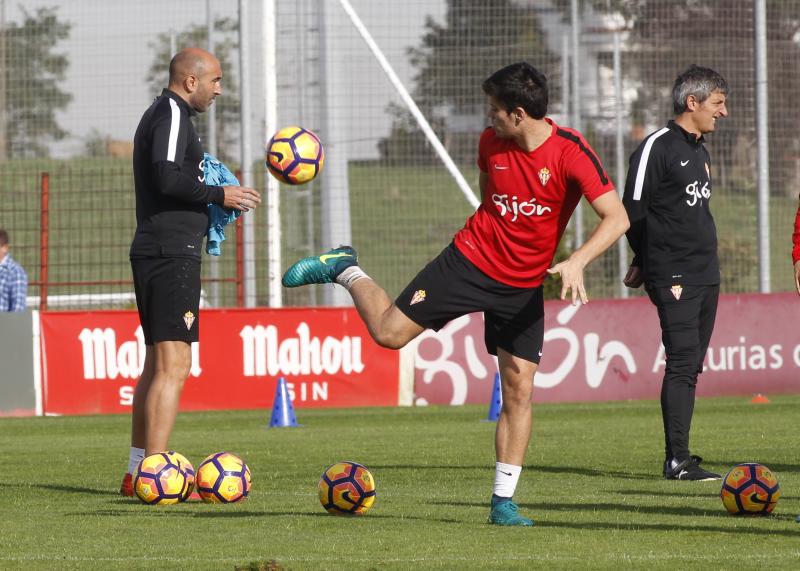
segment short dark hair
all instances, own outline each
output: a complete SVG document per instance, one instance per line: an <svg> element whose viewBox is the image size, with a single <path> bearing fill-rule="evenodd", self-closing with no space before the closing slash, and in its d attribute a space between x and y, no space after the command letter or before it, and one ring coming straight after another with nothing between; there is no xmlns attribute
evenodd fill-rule
<svg viewBox="0 0 800 571"><path fill-rule="evenodd" d="M729 88L725 79L714 70L692 64L677 77L674 83L672 91L673 108L676 115L684 113L687 109L686 103L689 96L693 96L700 103L706 100L713 92L717 91L727 95Z"/></svg>
<svg viewBox="0 0 800 571"><path fill-rule="evenodd" d="M9 237L8 232L4 229L0 228L0 246L4 246L8 244L9 242Z"/></svg>
<svg viewBox="0 0 800 571"><path fill-rule="evenodd" d="M482 87L485 94L494 98L509 112L519 106L535 119L543 119L547 112L548 98L547 80L544 74L539 71L527 62L519 62L507 66L495 72L484 81Z"/></svg>

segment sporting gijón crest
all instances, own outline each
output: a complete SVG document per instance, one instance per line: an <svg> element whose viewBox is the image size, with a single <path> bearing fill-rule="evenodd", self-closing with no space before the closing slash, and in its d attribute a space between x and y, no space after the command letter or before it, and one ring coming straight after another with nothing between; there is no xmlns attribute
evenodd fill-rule
<svg viewBox="0 0 800 571"><path fill-rule="evenodd" d="M545 186L550 179L551 175L550 170L546 167L544 167L538 171L538 176L542 186Z"/></svg>

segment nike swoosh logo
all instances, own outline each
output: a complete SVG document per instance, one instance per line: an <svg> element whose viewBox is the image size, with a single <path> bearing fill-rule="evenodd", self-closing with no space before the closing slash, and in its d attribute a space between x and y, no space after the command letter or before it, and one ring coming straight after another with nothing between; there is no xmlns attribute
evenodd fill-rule
<svg viewBox="0 0 800 571"><path fill-rule="evenodd" d="M501 473L504 474L508 476L512 476L512 473L511 472L507 472L500 470Z"/></svg>
<svg viewBox="0 0 800 571"><path fill-rule="evenodd" d="M685 160L687 161L680 161L681 166L686 166L689 162L689 160Z"/></svg>
<svg viewBox="0 0 800 571"><path fill-rule="evenodd" d="M344 257L350 257L351 255L347 253L338 253L334 254L326 254L319 257L319 260L323 263L327 263L325 262L329 259L334 259Z"/></svg>
<svg viewBox="0 0 800 571"><path fill-rule="evenodd" d="M681 470L679 474L677 475L677 479L681 479L685 474L688 474L688 471L684 470Z"/></svg>
<svg viewBox="0 0 800 571"><path fill-rule="evenodd" d="M494 165L495 169L498 170L506 170L510 168L507 166L498 165Z"/></svg>

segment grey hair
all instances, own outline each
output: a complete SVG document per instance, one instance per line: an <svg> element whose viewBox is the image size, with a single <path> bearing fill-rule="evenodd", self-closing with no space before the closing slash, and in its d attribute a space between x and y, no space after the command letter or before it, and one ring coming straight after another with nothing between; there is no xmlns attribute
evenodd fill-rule
<svg viewBox="0 0 800 571"><path fill-rule="evenodd" d="M692 64L676 78L672 91L673 108L676 115L684 113L687 109L687 99L691 95L700 103L704 102L715 90L727 96L729 88L726 80L717 72L709 68L702 67Z"/></svg>

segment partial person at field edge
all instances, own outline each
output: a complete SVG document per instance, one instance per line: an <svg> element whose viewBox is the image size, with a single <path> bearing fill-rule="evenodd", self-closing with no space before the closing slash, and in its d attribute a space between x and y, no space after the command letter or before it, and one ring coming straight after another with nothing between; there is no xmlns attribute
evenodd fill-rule
<svg viewBox="0 0 800 571"><path fill-rule="evenodd" d="M169 67L169 84L143 114L135 134L133 164L136 199L137 228L130 249L130 257L137 303L146 349L143 371L135 389L133 401L131 444L128 469L121 488L122 495L132 495L131 475L144 456L168 450L168 443L178 411L180 396L191 367L191 344L199 339L199 309L202 241L209 227L209 203L246 212L261 203L259 193L250 187L205 185L204 150L190 118L198 113L206 111L221 92L222 69L216 57L200 48L186 48L173 57Z"/></svg>
<svg viewBox="0 0 800 571"><path fill-rule="evenodd" d="M675 117L663 128L648 135L631 156L623 200L631 225L627 235L634 257L624 280L626 287L637 288L643 284L658 313L666 359L661 395L662 418L665 438L665 458L661 475L667 479L704 481L721 479L720 475L700 467L702 457L690 454L689 437L695 402L695 390L713 330L717 308L720 283L716 228L711 212L712 184L710 155L704 145L704 136L716 130L716 121L729 115L726 105L728 85L721 75L710 69L692 65L676 78L671 92Z"/></svg>
<svg viewBox="0 0 800 571"><path fill-rule="evenodd" d="M513 526L533 526L532 520L519 514L513 499L531 435L531 407L534 377L543 351L544 315L542 283L548 273L562 276L561 299L571 292L572 303L587 302L583 268L619 239L628 227L627 216L612 183L591 147L578 131L558 126L547 116L548 90L545 76L526 62L509 65L492 74L483 84L491 126L482 133L478 147L479 182L482 198L481 205L455 236L452 242L411 281L393 304L386 292L359 268L355 250L347 245L297 262L284 273L283 285L287 287L335 282L347 288L374 341L385 348L400 349L428 328L438 330L450 321L468 313L484 312L486 350L498 358L503 403L495 434L496 467L489 523ZM565 261L550 267L569 218L584 196L601 219L590 238Z"/></svg>
<svg viewBox="0 0 800 571"><path fill-rule="evenodd" d="M792 254L792 258L794 270L795 286L797 292L800 296L800 205L798 205L794 225L794 229L792 237L793 245Z"/></svg>
<svg viewBox="0 0 800 571"><path fill-rule="evenodd" d="M0 312L17 312L26 310L26 299L28 283L28 277L23 267L13 259L10 253L10 241L8 232L4 229L0 229Z"/></svg>

